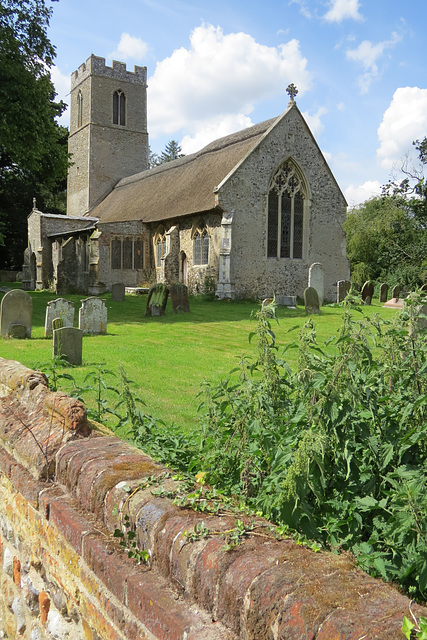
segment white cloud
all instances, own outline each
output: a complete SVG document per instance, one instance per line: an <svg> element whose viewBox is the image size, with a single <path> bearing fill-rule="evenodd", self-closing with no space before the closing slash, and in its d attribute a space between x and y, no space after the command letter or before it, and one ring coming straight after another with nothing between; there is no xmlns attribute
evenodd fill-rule
<svg viewBox="0 0 427 640"><path fill-rule="evenodd" d="M122 61L130 59L134 60L138 62L144 59L148 49L148 44L139 38L131 36L127 33L123 33L116 50L109 54L109 57Z"/></svg>
<svg viewBox="0 0 427 640"><path fill-rule="evenodd" d="M377 61L384 55L385 50L394 47L402 38L399 34L393 32L390 40L383 41L375 44L367 40L362 42L354 49L350 49L346 51L346 58L360 65L366 72L359 77L359 85L362 93L365 93L369 90L370 84L380 76Z"/></svg>
<svg viewBox="0 0 427 640"><path fill-rule="evenodd" d="M203 122L196 126L193 134L184 136L180 143L183 153L187 154L194 153L208 144L212 141L235 132L251 126L254 124L249 117L241 113L236 114L231 114L212 119L208 122Z"/></svg>
<svg viewBox="0 0 427 640"><path fill-rule="evenodd" d="M358 205L375 196L380 195L382 186L379 181L373 180L369 180L359 185L350 184L345 190L344 194L350 208Z"/></svg>
<svg viewBox="0 0 427 640"><path fill-rule="evenodd" d="M62 74L58 67L53 66L50 70L51 79L54 85L57 94L56 101L63 100L69 106L70 95L69 97L70 89L70 76ZM58 120L58 123L64 126L69 127L69 108L67 108Z"/></svg>
<svg viewBox="0 0 427 640"><path fill-rule="evenodd" d="M148 80L149 129L153 139L160 134L175 134L180 131L185 136L186 144L198 138L208 142L207 131L212 131L213 139L218 131L226 130L232 121L246 123L257 102L284 93L284 88L290 82L295 82L301 95L311 86L311 77L307 69L307 61L301 54L299 42L294 39L277 47L270 47L258 43L249 34L241 33L224 34L221 28L204 23L192 31L189 48L182 47L174 51L171 56L158 63L153 76Z"/></svg>
<svg viewBox="0 0 427 640"><path fill-rule="evenodd" d="M377 132L380 145L377 151L377 156L382 167L391 170L396 163L400 163L406 154L409 154L409 160L416 164L417 158L417 153L412 144L414 140L424 138L427 130L427 90L416 87L401 87L396 90L389 107L384 113L382 121Z"/></svg>
<svg viewBox="0 0 427 640"><path fill-rule="evenodd" d="M331 6L328 12L325 14L324 19L330 22L340 22L346 19L352 19L358 21L363 20L363 16L359 13L359 7L360 3L359 0L331 0L330 3Z"/></svg>
<svg viewBox="0 0 427 640"><path fill-rule="evenodd" d="M291 0L289 4L298 4L300 7L300 13L305 17L309 19L311 19L312 16L307 4L304 0Z"/></svg>
<svg viewBox="0 0 427 640"><path fill-rule="evenodd" d="M320 107L315 114L311 115L307 112L303 112L304 119L305 119L311 131L315 137L319 137L324 130L324 126L321 121L321 117L327 113L327 109Z"/></svg>

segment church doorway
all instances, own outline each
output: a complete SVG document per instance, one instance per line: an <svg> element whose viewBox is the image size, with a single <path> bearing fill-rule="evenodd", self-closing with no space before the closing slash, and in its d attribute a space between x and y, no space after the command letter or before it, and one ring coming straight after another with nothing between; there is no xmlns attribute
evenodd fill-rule
<svg viewBox="0 0 427 640"><path fill-rule="evenodd" d="M188 263L186 254L182 251L180 255L180 282L181 282L185 285L187 285Z"/></svg>

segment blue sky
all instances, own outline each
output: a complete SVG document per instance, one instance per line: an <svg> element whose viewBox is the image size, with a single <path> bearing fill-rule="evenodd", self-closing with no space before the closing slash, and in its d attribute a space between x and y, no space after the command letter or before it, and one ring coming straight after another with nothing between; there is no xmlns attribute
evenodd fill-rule
<svg viewBox="0 0 427 640"><path fill-rule="evenodd" d="M59 96L67 103L71 73L92 54L106 58L107 65L114 59L124 62L131 71L135 65L148 66L148 124L151 150L159 153L170 139L178 140L186 154L195 151L214 139L278 115L285 110L288 102L287 85L293 81L299 91L296 100L351 206L379 193L381 185L398 172L408 152L408 164L417 164L412 141L427 135L427 40L425 29L427 18L427 0L271 0L267 2L259 0L127 0L123 2L104 0L60 0L54 3L49 36L57 51L52 77ZM67 126L69 117L65 112L60 121Z"/></svg>

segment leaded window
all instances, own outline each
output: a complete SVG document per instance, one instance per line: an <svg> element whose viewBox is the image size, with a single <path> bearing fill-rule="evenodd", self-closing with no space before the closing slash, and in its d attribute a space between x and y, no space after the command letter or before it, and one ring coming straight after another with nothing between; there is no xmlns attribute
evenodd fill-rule
<svg viewBox="0 0 427 640"><path fill-rule="evenodd" d="M196 231L193 237L194 251L194 265L204 265L209 263L209 236L206 230L201 231Z"/></svg>
<svg viewBox="0 0 427 640"><path fill-rule="evenodd" d="M268 197L267 215L268 219L267 244L267 256L296 259L301 259L303 255L304 203L305 198L304 185L294 164L290 161L285 161L273 177Z"/></svg>
<svg viewBox="0 0 427 640"><path fill-rule="evenodd" d="M144 268L144 242L140 237L130 236L112 236L110 244L111 269L116 270L140 270Z"/></svg>

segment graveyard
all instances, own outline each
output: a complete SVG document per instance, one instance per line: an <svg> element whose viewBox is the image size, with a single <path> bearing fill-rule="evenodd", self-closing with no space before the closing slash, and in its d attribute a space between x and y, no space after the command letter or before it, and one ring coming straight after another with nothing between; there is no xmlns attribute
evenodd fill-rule
<svg viewBox="0 0 427 640"><path fill-rule="evenodd" d="M154 317L147 315L148 295L126 295L122 301L114 301L110 292L98 298L105 300L106 328L102 333L83 335L82 365L69 369L78 386L83 388L86 375L98 368L109 372L102 375L108 386L119 388L118 367L122 365L136 395L146 403L146 412L187 434L197 429L198 392L203 381L217 382L238 366L242 356L255 357L257 347L247 339L254 330L255 321L250 315L260 308L260 301L209 301L200 296L190 297L190 313L173 312L171 296L166 305L164 315ZM50 291L29 292L33 302L31 339L21 340L6 338L1 341L1 357L17 360L28 367L42 370L51 375L53 346L51 327L53 316L50 308L58 296ZM279 350L297 339L298 333L308 318L302 300L295 309L279 306L273 328ZM323 342L336 335L341 323L343 308L334 304L323 306L314 319L319 341ZM86 296L68 295L63 300L60 315L65 319L64 326L78 328L80 307ZM393 319L396 309L387 308L374 299L371 305L362 307L365 315L377 314L386 319ZM292 367L297 361L297 350L288 350L286 357ZM73 383L65 378L60 378L60 386L70 393L73 389ZM116 393L105 390L108 403L113 405L117 400ZM87 391L84 397L89 406L93 405L94 395ZM66 373L68 367L56 366L58 375ZM104 420L113 427L114 419L107 414ZM49 317L47 335L45 329L46 309ZM18 287L17 283L1 283L8 287ZM67 319L67 308L73 309L73 315Z"/></svg>

